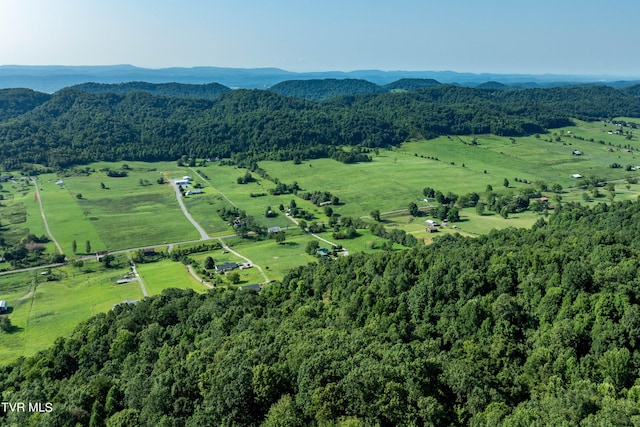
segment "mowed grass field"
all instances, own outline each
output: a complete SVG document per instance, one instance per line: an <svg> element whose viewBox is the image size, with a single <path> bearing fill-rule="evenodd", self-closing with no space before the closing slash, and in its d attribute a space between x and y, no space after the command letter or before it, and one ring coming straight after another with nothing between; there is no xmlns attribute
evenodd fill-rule
<svg viewBox="0 0 640 427"><path fill-rule="evenodd" d="M161 293L163 289L169 288L192 289L198 292L204 292L208 289L188 272L187 267L181 263L168 260L164 260L146 264L137 264L136 268L142 279L149 295L156 295ZM135 284L139 287L138 283Z"/></svg>
<svg viewBox="0 0 640 427"><path fill-rule="evenodd" d="M60 177L46 174L40 178L41 195L50 227L55 237L62 243L65 253L72 254L71 241L76 240L79 253L85 253L85 241L90 240L92 253L99 250L115 250L199 239L199 235L190 222L186 219L177 202L173 188L167 184L157 184L156 181L165 170L172 170L177 167L170 163L154 163L128 162L129 169L127 177L113 178L98 170L105 168L120 169L122 164L99 163L91 165L95 172L87 176L76 176ZM63 188L56 184L57 179L61 179L65 182Z"/></svg>
<svg viewBox="0 0 640 427"><path fill-rule="evenodd" d="M53 270L47 275L41 275L44 270L0 276L0 299L6 299L11 310L10 317L14 329L13 333L3 334L0 343L0 364L8 363L20 356L28 356L51 345L56 338L67 335L82 321L98 313L110 310L113 306L126 300L138 300L142 298L142 293L137 281L119 286L115 281L124 276L126 269L103 270L94 262L85 264L90 268L79 269L71 266ZM52 281L46 280L53 276L57 279Z"/></svg>

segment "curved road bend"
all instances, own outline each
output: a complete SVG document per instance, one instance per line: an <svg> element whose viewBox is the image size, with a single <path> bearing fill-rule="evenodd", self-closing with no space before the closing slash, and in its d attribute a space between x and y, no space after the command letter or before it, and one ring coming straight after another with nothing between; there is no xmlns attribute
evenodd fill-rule
<svg viewBox="0 0 640 427"><path fill-rule="evenodd" d="M254 263L248 258L235 251L225 244L222 238L217 238L220 242L224 249L232 253L236 256L243 259L248 263L257 268L263 276L265 280L265 282L269 282L270 281L260 266Z"/></svg>
<svg viewBox="0 0 640 427"><path fill-rule="evenodd" d="M51 232L44 212L42 201L40 196L39 189L37 183L37 178L30 177L30 181L34 184L35 190L35 194L37 201L38 201L42 219L47 233L52 242L54 243L60 255L64 253L60 245L54 237Z"/></svg>

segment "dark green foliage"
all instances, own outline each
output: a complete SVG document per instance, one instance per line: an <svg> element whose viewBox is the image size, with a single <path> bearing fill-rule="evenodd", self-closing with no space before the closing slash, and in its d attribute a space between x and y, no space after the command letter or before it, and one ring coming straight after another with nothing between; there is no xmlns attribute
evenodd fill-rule
<svg viewBox="0 0 640 427"><path fill-rule="evenodd" d="M638 380L640 376L640 241L640 203L621 202L589 208L570 203L529 230L508 229L473 239L454 235L440 236L431 246L417 245L411 250L349 255L294 269L282 282L269 284L259 293L219 289L204 295L173 289L131 305L121 305L82 324L69 337L57 340L53 348L0 369L0 386L7 401L54 401L52 414L8 413L0 422L9 425L99 425L262 425L386 425L631 425L640 413ZM370 226L385 229L378 222Z"/></svg>
<svg viewBox="0 0 640 427"><path fill-rule="evenodd" d="M353 79L324 79L318 80L313 79L309 80L290 80L279 83L271 87L269 90L284 96L289 96L316 101L320 101L338 96L346 95L369 94L377 94L385 92L385 89L375 84L365 80Z"/></svg>
<svg viewBox="0 0 640 427"><path fill-rule="evenodd" d="M166 83L158 84L143 82L128 82L126 83L111 84L95 83L86 83L73 86L74 89L93 94L113 93L122 95L134 92L144 92L160 96L170 97L185 98L215 99L232 89L217 83L204 84L200 85L196 84Z"/></svg>
<svg viewBox="0 0 640 427"><path fill-rule="evenodd" d="M266 90L236 90L225 93L214 100L164 97L142 92L92 94L73 88L63 89L53 95L0 91L0 164L10 171L35 162L53 168L99 160L175 160L187 155L190 162L208 157L227 157L240 166L247 166L261 159L294 160L328 157L348 163L370 160L369 150L399 144L409 138L428 138L445 134L465 135L487 133L509 136L544 133L547 129L571 124L569 116L587 120L618 116L640 117L640 98L610 87L589 86L509 91L492 91L445 85L406 92L340 96L327 101L317 102L282 96Z"/></svg>

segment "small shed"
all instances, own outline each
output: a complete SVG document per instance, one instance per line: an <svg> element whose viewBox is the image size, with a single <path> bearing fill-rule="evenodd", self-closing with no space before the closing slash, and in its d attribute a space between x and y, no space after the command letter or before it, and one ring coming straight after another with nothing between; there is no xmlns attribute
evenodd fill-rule
<svg viewBox="0 0 640 427"><path fill-rule="evenodd" d="M8 306L6 301L4 300L0 300L0 314L5 313L8 311Z"/></svg>

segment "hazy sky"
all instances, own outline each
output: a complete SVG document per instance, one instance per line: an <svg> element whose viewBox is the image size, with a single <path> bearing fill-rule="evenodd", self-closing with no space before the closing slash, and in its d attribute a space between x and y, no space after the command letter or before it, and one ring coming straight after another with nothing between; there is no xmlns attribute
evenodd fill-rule
<svg viewBox="0 0 640 427"><path fill-rule="evenodd" d="M393 70L450 70L462 72L587 74L592 75L640 76L639 32L640 2L636 0L601 1L583 0L440 0L314 0L0 0L0 65L93 65L130 64L148 68L207 66L236 67L277 67L293 71L313 71L370 69Z"/></svg>

